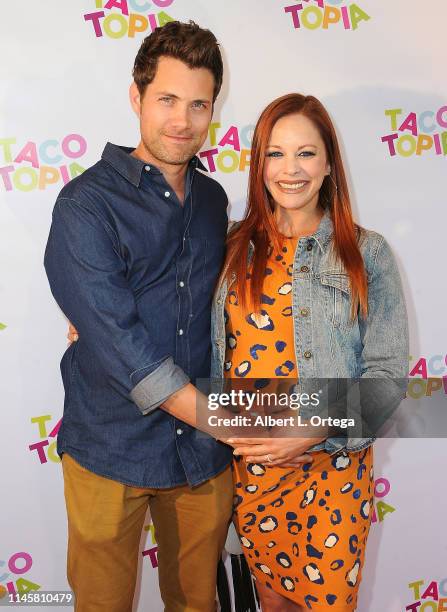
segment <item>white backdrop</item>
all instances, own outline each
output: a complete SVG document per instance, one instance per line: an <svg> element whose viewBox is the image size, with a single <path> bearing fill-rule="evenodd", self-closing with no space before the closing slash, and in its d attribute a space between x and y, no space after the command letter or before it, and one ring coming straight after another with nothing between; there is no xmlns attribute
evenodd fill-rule
<svg viewBox="0 0 447 612"><path fill-rule="evenodd" d="M393 247L400 264L410 315L412 377L447 376L444 274L446 212L444 191L447 144L447 89L443 51L447 10L444 0L423 2L359 0L357 4L342 0L302 0L301 5L289 0L72 0L8 1L2 2L0 120L0 334L2 420L0 454L2 478L0 544L0 592L24 589L65 590L66 521L60 465L54 447L63 399L58 363L66 345L66 322L51 297L42 264L53 204L62 184L98 160L106 140L134 147L138 142L138 125L127 101L131 67L142 38L156 25L170 19L193 20L213 30L222 44L226 70L224 84L202 160L228 191L233 219L243 214L252 127L261 109L275 97L293 91L316 95L325 103L336 123L350 180L356 217L363 225L384 234ZM427 440L387 440L376 443L376 518L368 546L359 608L360 612L447 611L447 543L443 528L446 509L444 439ZM156 547L149 524L142 536L139 594L135 610L161 611L156 572ZM446 396L447 378L436 394Z"/></svg>

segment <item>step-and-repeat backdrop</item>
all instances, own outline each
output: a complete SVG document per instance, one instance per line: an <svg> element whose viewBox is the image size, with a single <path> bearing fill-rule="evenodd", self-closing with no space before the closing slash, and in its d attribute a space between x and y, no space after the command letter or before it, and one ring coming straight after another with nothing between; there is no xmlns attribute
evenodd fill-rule
<svg viewBox="0 0 447 612"><path fill-rule="evenodd" d="M253 126L261 109L275 97L293 91L316 95L325 103L335 122L343 149L358 221L384 234L397 254L408 303L411 330L410 395L418 397L447 394L447 346L445 330L445 229L447 221L445 190L447 142L447 92L444 47L447 7L444 0L425 2L362 0L242 0L42 0L38 2L5 0L1 5L0 172L0 247L1 459L0 594L65 588L66 520L60 462L55 450L63 400L58 361L66 347L66 321L50 295L42 263L54 201L61 187L98 159L107 140L132 147L138 143L138 124L127 99L133 61L143 36L172 19L193 20L213 30L222 45L225 63L225 81L201 157L211 176L223 183L231 203L231 218L240 219L244 206ZM360 612L447 611L447 539L445 535L445 440L385 439L376 444L374 513L359 606ZM157 584L157 547L149 517L141 539L141 567L135 610L162 611Z"/></svg>

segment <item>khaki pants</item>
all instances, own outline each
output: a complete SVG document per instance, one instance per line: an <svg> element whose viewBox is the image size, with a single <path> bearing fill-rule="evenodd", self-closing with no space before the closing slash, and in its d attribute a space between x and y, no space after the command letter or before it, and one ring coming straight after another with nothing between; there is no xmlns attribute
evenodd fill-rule
<svg viewBox="0 0 447 612"><path fill-rule="evenodd" d="M140 539L148 504L154 525L158 549L159 577L160 589L166 612L214 612L215 606L217 564L226 538L232 503L232 478L230 468L206 482L191 489L188 485L167 489L153 489L132 487L97 475L82 467L70 456L64 453L62 461L68 521L68 580L76 598L76 612L131 612L137 574Z"/></svg>

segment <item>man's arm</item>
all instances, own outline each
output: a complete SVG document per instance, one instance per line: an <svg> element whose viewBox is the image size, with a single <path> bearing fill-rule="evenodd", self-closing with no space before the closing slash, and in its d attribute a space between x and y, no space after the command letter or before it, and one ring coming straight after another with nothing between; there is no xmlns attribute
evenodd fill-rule
<svg viewBox="0 0 447 612"><path fill-rule="evenodd" d="M134 296L126 277L126 265L118 250L118 239L112 227L94 211L80 202L66 198L60 198L55 205L52 224L45 254L45 267L53 295L64 313L76 327L82 339L96 359L108 382L120 392L131 397L143 414L147 414L161 405L165 399L186 385L190 378L174 363L173 358L153 342L145 326L139 318Z"/></svg>

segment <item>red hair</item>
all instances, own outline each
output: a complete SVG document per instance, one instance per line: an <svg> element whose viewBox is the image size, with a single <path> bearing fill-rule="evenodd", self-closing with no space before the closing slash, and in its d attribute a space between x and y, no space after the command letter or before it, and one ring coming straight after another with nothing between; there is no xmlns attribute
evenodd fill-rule
<svg viewBox="0 0 447 612"><path fill-rule="evenodd" d="M288 94L273 101L264 109L255 127L252 144L247 203L243 221L228 237L226 261L224 276L229 280L232 274L236 273L236 284L240 305L245 306L249 301L255 308L260 305L265 269L268 257L269 245L273 244L274 248L279 250L282 244L282 237L277 227L274 215L274 202L264 183L263 175L266 152L272 130L277 121L282 117L293 114L301 114L310 120L317 128L324 143L331 174L325 177L319 193L319 203L322 208L329 209L333 225L333 235L332 239L335 256L343 265L350 279L352 316L359 310L365 317L367 313L367 282L364 264L358 242L361 229L353 220L349 194L339 146L333 124L325 108L316 97L297 94ZM247 256L250 240L255 245L250 274L250 292L247 291Z"/></svg>

